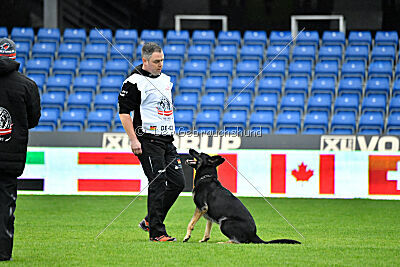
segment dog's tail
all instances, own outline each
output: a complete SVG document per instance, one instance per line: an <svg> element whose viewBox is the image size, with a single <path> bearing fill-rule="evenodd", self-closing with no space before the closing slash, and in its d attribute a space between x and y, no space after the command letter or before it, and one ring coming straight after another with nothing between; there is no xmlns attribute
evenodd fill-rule
<svg viewBox="0 0 400 267"><path fill-rule="evenodd" d="M261 238L256 235L251 242L254 243L272 244L301 244L301 242L295 240L289 239L279 239L267 241L262 240Z"/></svg>

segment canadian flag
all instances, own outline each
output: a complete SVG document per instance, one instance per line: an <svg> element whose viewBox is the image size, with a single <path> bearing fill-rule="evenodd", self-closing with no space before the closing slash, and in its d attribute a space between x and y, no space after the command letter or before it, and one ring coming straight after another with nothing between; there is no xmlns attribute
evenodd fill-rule
<svg viewBox="0 0 400 267"><path fill-rule="evenodd" d="M287 195L303 197L309 197L316 196L320 194L335 194L335 155L329 155L301 154L295 153L293 154L271 154L271 193L287 194Z"/></svg>
<svg viewBox="0 0 400 267"><path fill-rule="evenodd" d="M373 155L369 155L369 194L374 195L400 195L400 156L393 156Z"/></svg>

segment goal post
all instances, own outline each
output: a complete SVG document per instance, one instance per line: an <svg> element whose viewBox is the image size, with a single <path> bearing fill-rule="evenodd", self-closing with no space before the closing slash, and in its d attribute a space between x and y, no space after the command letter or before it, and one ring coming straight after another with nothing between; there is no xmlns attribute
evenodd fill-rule
<svg viewBox="0 0 400 267"><path fill-rule="evenodd" d="M298 21L303 20L338 20L339 22L339 31L345 33L346 33L346 27L344 17L343 15L294 15L292 16L291 17L291 31L293 38L298 35Z"/></svg>
<svg viewBox="0 0 400 267"><path fill-rule="evenodd" d="M180 31L181 29L181 21L184 20L221 20L222 22L222 30L224 31L228 31L228 20L227 16L223 15L175 15L175 31Z"/></svg>

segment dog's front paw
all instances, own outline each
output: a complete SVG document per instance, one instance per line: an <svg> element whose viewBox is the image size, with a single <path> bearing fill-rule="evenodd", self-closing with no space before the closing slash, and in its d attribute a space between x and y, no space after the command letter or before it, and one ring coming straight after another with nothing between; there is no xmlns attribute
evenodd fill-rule
<svg viewBox="0 0 400 267"><path fill-rule="evenodd" d="M202 243L200 242L206 242L211 238L207 237L209 238L204 238L198 242Z"/></svg>
<svg viewBox="0 0 400 267"><path fill-rule="evenodd" d="M188 235L190 236L185 236L183 240L183 242L187 242L190 238L192 236Z"/></svg>

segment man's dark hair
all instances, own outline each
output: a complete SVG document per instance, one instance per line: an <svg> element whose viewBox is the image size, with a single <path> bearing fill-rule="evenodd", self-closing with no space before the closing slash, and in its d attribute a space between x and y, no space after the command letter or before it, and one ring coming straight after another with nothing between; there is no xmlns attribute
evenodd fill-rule
<svg viewBox="0 0 400 267"><path fill-rule="evenodd" d="M162 49L157 43L153 42L148 42L144 44L142 48L142 57L146 58L148 60L150 59L152 54L155 52L162 52Z"/></svg>

